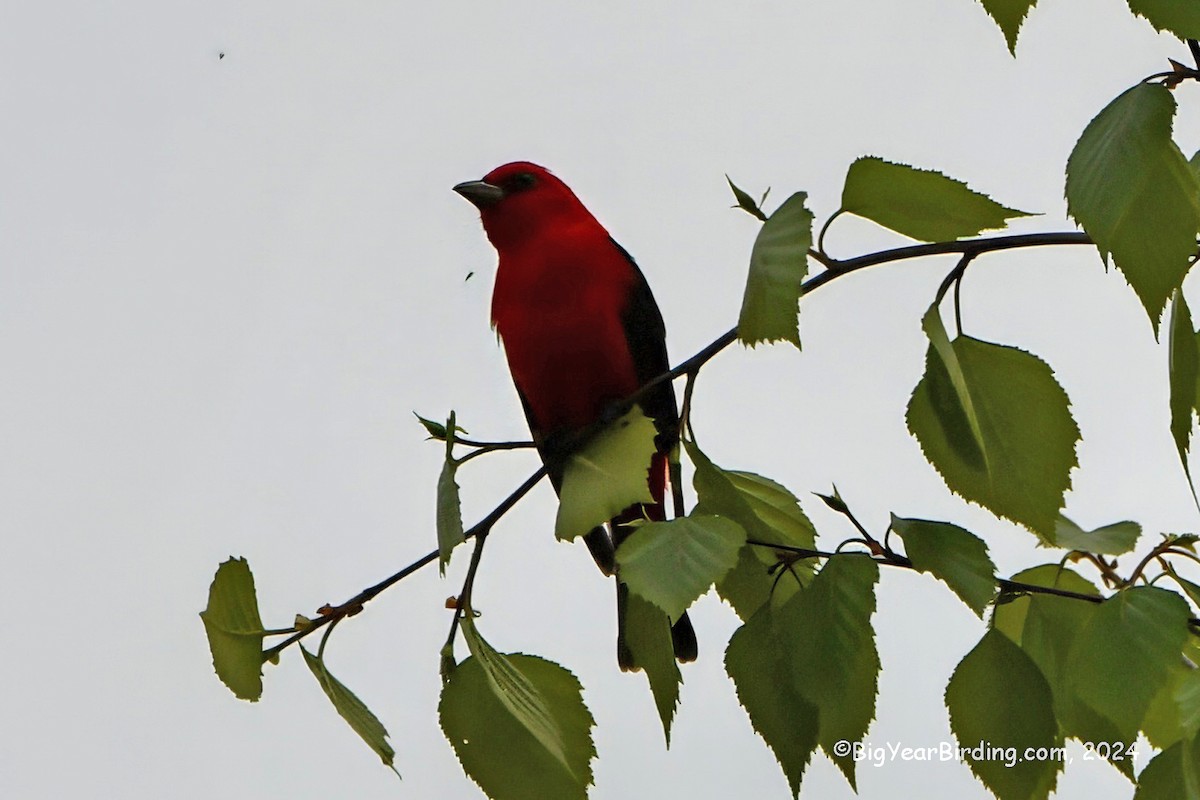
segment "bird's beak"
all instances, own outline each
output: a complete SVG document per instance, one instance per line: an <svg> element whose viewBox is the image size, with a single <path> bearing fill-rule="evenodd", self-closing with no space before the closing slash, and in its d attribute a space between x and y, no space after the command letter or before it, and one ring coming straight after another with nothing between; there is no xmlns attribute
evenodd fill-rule
<svg viewBox="0 0 1200 800"><path fill-rule="evenodd" d="M480 180L460 183L452 188L458 193L478 208L483 209L499 202L504 196L504 192L501 187Z"/></svg>

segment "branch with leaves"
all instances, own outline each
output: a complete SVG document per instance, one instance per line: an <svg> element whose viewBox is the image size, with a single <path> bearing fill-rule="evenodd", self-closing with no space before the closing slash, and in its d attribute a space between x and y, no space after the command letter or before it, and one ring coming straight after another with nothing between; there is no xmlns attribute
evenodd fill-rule
<svg viewBox="0 0 1200 800"><path fill-rule="evenodd" d="M965 335L960 296L968 267L989 253L1047 246L1093 245L1123 273L1157 331L1168 308L1170 431L1190 485L1189 451L1200 400L1200 341L1182 290L1200 235L1200 156L1188 162L1172 139L1175 85L1200 79L1200 45L1189 39L1195 68L1177 62L1119 95L1084 129L1066 165L1067 208L1083 231L980 236L1024 215L942 174L872 157L859 158L848 170L840 205L815 236L805 193L794 193L771 212L730 181L737 205L760 220L738 324L613 408L606 420L578 436L565 466L556 536L572 540L642 498L655 430L636 405L651 386L685 377L680 439L692 469L696 503L686 514L678 494L675 520L641 524L617 552L618 575L630 588L627 641L647 677L668 745L682 678L671 652L669 625L704 594L713 589L743 620L725 651L725 666L754 728L773 751L795 795L813 752L820 748L855 785L856 759L842 744L863 740L875 715L879 662L872 623L880 565L923 572L945 583L980 619L991 609L985 634L956 667L945 692L951 727L959 742L1042 753L1076 738L1133 780L1132 754L1140 734L1160 751L1138 777L1140 797L1166 797L1193 778L1200 755L1200 655L1199 586L1181 573L1199 560L1194 534L1164 534L1125 574L1117 561L1134 553L1143 528L1127 520L1086 532L1062 513L1081 434L1050 365L1028 351ZM1031 531L1037 544L1061 552L1059 559L998 579L985 540L955 523L894 515L881 537L860 522L836 491L819 497L854 529L834 550L817 548L817 531L792 492L768 477L718 466L700 447L690 419L696 378L707 363L733 343L798 342L801 299L838 278L869 267L940 255L958 256L921 320L928 342L924 371L907 406L907 427L951 492ZM301 646L305 661L339 712L389 767L395 758L382 723L326 669L324 654L333 629L385 590L436 560L444 568L459 544L475 541L441 658L444 681L439 719L467 774L491 796L583 798L592 780L592 723L579 683L566 668L535 656L501 653L484 639L475 621L473 593L486 539L506 513L546 475L539 468L478 523L464 530L459 500L458 469L483 455L533 444L467 439L452 412L445 424L418 419L447 454L438 482L437 549L344 602L284 629L264 630L247 562L234 558L220 566L202 615L218 675L240 699L256 700L262 693L262 664L324 628L316 655ZM1030 757L1013 767L993 760L966 760L977 777L1002 800L1047 797L1063 762ZM830 256L824 243L837 218L859 216L921 243L842 259ZM1130 0L1133 11L1182 36L1200 35L1200 15ZM1012 47L1029 1L985 3ZM953 338L941 318L946 301L953 305ZM453 650L460 637L471 655L460 663ZM266 636L285 637L264 651Z"/></svg>

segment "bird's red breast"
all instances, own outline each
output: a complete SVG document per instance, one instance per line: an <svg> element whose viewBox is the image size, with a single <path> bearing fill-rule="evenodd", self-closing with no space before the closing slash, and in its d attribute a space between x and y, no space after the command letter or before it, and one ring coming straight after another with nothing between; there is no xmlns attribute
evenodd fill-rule
<svg viewBox="0 0 1200 800"><path fill-rule="evenodd" d="M506 190L505 200L481 211L484 227L500 254L492 305L492 321L503 343L514 381L527 403L536 428L542 433L585 427L599 417L611 403L632 394L640 385L622 320L636 275L629 261L604 228L565 185L548 171L524 161L494 169L483 180Z"/></svg>

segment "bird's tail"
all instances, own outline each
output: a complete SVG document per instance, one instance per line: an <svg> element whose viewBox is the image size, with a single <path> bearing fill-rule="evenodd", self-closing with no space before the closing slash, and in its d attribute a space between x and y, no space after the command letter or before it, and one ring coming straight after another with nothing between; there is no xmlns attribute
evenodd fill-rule
<svg viewBox="0 0 1200 800"><path fill-rule="evenodd" d="M638 504L628 508L610 522L614 552L634 530L628 523L644 518L653 521L663 521L666 517L663 503L668 475L668 461L666 455L660 452L653 457L649 475L649 489L655 502L651 504ZM628 586L617 577L617 610L618 624L617 647L618 662L622 671L638 670L643 666L637 663L627 643L625 633L629 594ZM694 629L686 611L671 627L672 644L676 659L681 662L690 662L696 660L698 653L698 645Z"/></svg>

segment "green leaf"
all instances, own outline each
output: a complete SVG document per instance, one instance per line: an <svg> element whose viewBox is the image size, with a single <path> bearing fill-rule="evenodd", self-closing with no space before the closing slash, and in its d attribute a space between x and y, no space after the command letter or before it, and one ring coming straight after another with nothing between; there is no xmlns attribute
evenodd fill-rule
<svg viewBox="0 0 1200 800"><path fill-rule="evenodd" d="M1196 800L1200 795L1200 737L1189 740L1182 740L1160 753L1146 766L1138 777L1138 783L1133 800Z"/></svg>
<svg viewBox="0 0 1200 800"><path fill-rule="evenodd" d="M1189 533L1181 534L1165 534L1166 539L1168 539L1173 547L1186 549L1194 553L1196 552L1196 543L1200 541L1200 535Z"/></svg>
<svg viewBox="0 0 1200 800"><path fill-rule="evenodd" d="M776 482L752 473L723 469L714 464L699 448L695 442L684 440L684 446L695 468L693 483L699 499L709 513L732 519L745 529L749 538L795 547L810 548L815 547L815 530L792 493Z"/></svg>
<svg viewBox="0 0 1200 800"><path fill-rule="evenodd" d="M395 751L386 740L389 734L381 722L354 693L347 688L328 671L323 659L311 653L301 645L301 649L306 663L339 714L363 740L381 759L384 765L395 771L394 762Z"/></svg>
<svg viewBox="0 0 1200 800"><path fill-rule="evenodd" d="M976 646L959 663L948 684L945 697L951 728L962 748L976 748L981 741L991 748L1015 748L1016 754L1023 754L1027 748L1060 747L1062 743L1053 712L1050 687L1033 661L1003 633L993 629L987 632ZM1043 800L1054 788L1062 762L1051 759L1017 759L1013 761L989 759L985 752L966 759L968 766L1000 800Z"/></svg>
<svg viewBox="0 0 1200 800"><path fill-rule="evenodd" d="M1147 19L1157 31L1169 31L1181 39L1200 38L1200 5L1192 0L1128 0L1129 7L1137 15Z"/></svg>
<svg viewBox="0 0 1200 800"><path fill-rule="evenodd" d="M1159 749L1165 749L1181 739L1193 739L1200 730L1200 669L1184 666L1182 662L1171 667L1169 677L1151 703L1143 722L1142 729L1150 742Z"/></svg>
<svg viewBox="0 0 1200 800"><path fill-rule="evenodd" d="M1085 531L1072 521L1061 514L1057 520L1052 536L1046 537L1046 544L1064 549L1116 556L1132 551L1142 532L1141 525L1132 521L1123 521L1106 525L1091 531Z"/></svg>
<svg viewBox="0 0 1200 800"><path fill-rule="evenodd" d="M1083 742L1123 743L1120 733L1112 722L1094 711L1079 698L1073 686L1069 663L1072 646L1098 609L1096 604L1071 598L1032 592L997 607L993 619L994 627L1016 642L1038 667L1050 686L1054 697L1054 711L1062 735L1076 738ZM1075 573L1057 564L1049 564L1026 570L1012 577L1015 582L1058 589L1095 597L1100 597L1095 586ZM1132 780L1132 760L1123 757L1125 753L1115 748L1104 755L1113 755L1109 762Z"/></svg>
<svg viewBox="0 0 1200 800"><path fill-rule="evenodd" d="M677 621L684 611L735 565L739 550L745 542L746 534L742 527L730 519L709 515L695 515L664 522L652 522L638 527L619 549L617 555L620 579L635 593L662 609L673 621Z"/></svg>
<svg viewBox="0 0 1200 800"><path fill-rule="evenodd" d="M556 538L563 540L571 540L610 520L635 503L653 501L647 481L650 462L656 449L654 440L657 432L653 423L636 407L596 435L582 450L571 455L564 468L556 526Z"/></svg>
<svg viewBox="0 0 1200 800"><path fill-rule="evenodd" d="M1095 607L1087 602L1071 598L1039 593L1030 593L1015 598L1010 602L996 606L992 624L1020 646L1035 662L1057 694L1068 676L1066 664L1070 648L1076 636L1089 621ZM1099 593L1094 585L1071 570L1056 564L1046 564L1023 571L1011 577L1013 582L1058 589L1098 597Z"/></svg>
<svg viewBox="0 0 1200 800"><path fill-rule="evenodd" d="M762 211L758 203L747 193L734 184L727 174L726 177L727 181L736 199L736 206L755 217L761 221L766 222L768 218L766 214Z"/></svg>
<svg viewBox="0 0 1200 800"><path fill-rule="evenodd" d="M1168 347L1170 428L1183 469L1195 500L1196 490L1190 474L1188 459L1194 416L1197 409L1197 382L1200 378L1200 353L1190 312L1181 288L1175 292L1172 305Z"/></svg>
<svg viewBox="0 0 1200 800"><path fill-rule="evenodd" d="M875 714L879 662L871 619L875 609L874 586L878 579L878 565L866 556L846 555L829 559L808 588L798 592L777 614L777 625L782 631L787 658L802 696L819 709L819 743L825 752L843 772L852 787L856 785L854 756L837 752L836 743L840 741L858 742L862 740Z"/></svg>
<svg viewBox="0 0 1200 800"><path fill-rule="evenodd" d="M246 559L232 557L219 566L210 587L207 608L200 613L207 636L215 670L218 677L239 699L257 701L262 693L262 649L264 630L258 608L253 577Z"/></svg>
<svg viewBox="0 0 1200 800"><path fill-rule="evenodd" d="M749 539L790 547L811 549L815 547L815 530L792 493L774 481L752 473L723 469L713 464L694 442L685 440L684 445L695 468L694 484L699 500L693 514L713 514L732 519L744 528ZM813 565L811 560L795 561L793 555L782 551L778 554L770 548L747 544L739 554L737 563L716 586L719 594L732 605L743 620L748 620L774 588L783 592L782 601L792 593L797 577L804 585L812 578ZM779 561L781 557L791 560L789 576L778 583L768 569Z"/></svg>
<svg viewBox="0 0 1200 800"><path fill-rule="evenodd" d="M645 672L663 727L666 743L669 748L672 721L679 702L679 689L682 679L674 654L669 623L665 614L656 606L632 593L625 600L624 638L633 658L633 663Z"/></svg>
<svg viewBox="0 0 1200 800"><path fill-rule="evenodd" d="M1109 252L1142 302L1156 331L1165 302L1180 286L1189 268L1189 258L1196 250L1196 235L1200 225L1200 183L1170 136L1176 101L1164 86L1141 83L1117 97L1089 123L1074 148L1067 165L1066 192L1069 212L1092 238L1102 254Z"/></svg>
<svg viewBox="0 0 1200 800"><path fill-rule="evenodd" d="M737 563L716 586L718 593L734 610L743 622L747 621L772 597L772 588L781 595L778 600L783 601L794 592L796 582L787 575L777 584L772 569L763 563L755 546L745 545L739 550ZM695 512L699 512L705 507L697 504Z"/></svg>
<svg viewBox="0 0 1200 800"><path fill-rule="evenodd" d="M849 168L842 195L842 210L871 220L898 233L921 241L936 242L977 235L984 230L1004 228L1008 219L1032 215L1028 212L1008 208L971 189L964 183L936 172L886 161L877 157L860 157Z"/></svg>
<svg viewBox="0 0 1200 800"><path fill-rule="evenodd" d="M1193 603L1200 609L1200 585L1179 576L1173 567L1168 566L1166 570Z"/></svg>
<svg viewBox="0 0 1200 800"><path fill-rule="evenodd" d="M770 533L770 542L794 547L815 548L815 528L802 509L795 495L782 485L768 478L753 473L736 470L725 470L724 474L747 508L762 524L764 530Z"/></svg>
<svg viewBox="0 0 1200 800"><path fill-rule="evenodd" d="M993 18L1004 34L1011 54L1015 55L1015 47L1020 28L1028 12L1036 4L1036 0L981 0L983 6L989 15Z"/></svg>
<svg viewBox="0 0 1200 800"><path fill-rule="evenodd" d="M1170 668L1178 662L1187 632L1188 608L1183 598L1172 592L1155 587L1138 587L1121 591L1100 605L1075 640L1068 661L1069 685L1078 697L1097 714L1112 722L1122 742L1133 742L1152 700L1168 677Z"/></svg>
<svg viewBox="0 0 1200 800"><path fill-rule="evenodd" d="M592 780L591 760L596 756L590 732L595 722L582 700L582 688L573 674L553 662L522 654L500 655L479 636L470 617L463 617L463 632L473 655L452 670L442 692L438 718L465 771L492 800L526 800L534 796L584 800Z"/></svg>
<svg viewBox="0 0 1200 800"><path fill-rule="evenodd" d="M455 421L455 413L451 411L446 425L443 430L449 432L445 437L446 446L444 463L437 483L437 507L436 528L439 551L439 572L444 576L446 566L449 562L454 548L465 541L465 537L462 520L459 487L455 480L458 464L453 455L456 428Z"/></svg>
<svg viewBox="0 0 1200 800"><path fill-rule="evenodd" d="M904 539L906 553L917 570L928 573L941 580L979 616L991 601L996 592L995 567L988 555L987 546L981 539L963 528L949 523L896 517L893 513L890 526Z"/></svg>
<svg viewBox="0 0 1200 800"><path fill-rule="evenodd" d="M807 273L807 255L812 243L813 213L806 208L806 194L799 191L783 202L763 224L753 245L748 278L738 322L738 337L742 343L753 346L761 342L790 341L799 348L798 307L802 281Z"/></svg>
<svg viewBox="0 0 1200 800"><path fill-rule="evenodd" d="M965 422L967 430L959 432L957 440L951 440L961 452L962 457L973 462L986 462L986 454L983 449L984 433L961 362L942 322L936 300L927 311L922 320L922 327L931 343L927 355L927 377L935 365L942 367L937 376L949 378L952 394L946 393L943 387L940 409L948 424L952 423L956 431L960 430Z"/></svg>
<svg viewBox="0 0 1200 800"><path fill-rule="evenodd" d="M935 306L926 315L924 324L931 342L926 358L926 372L914 391L907 410L907 423L925 455L953 492L999 515L1024 525L1044 537L1053 533L1064 494L1070 485L1070 471L1077 463L1075 449L1080 434L1069 410L1069 400L1046 363L1024 351L963 336L949 342Z"/></svg>
<svg viewBox="0 0 1200 800"><path fill-rule="evenodd" d="M803 773L818 743L818 709L803 697L789 666L783 639L795 635L790 631L781 631L777 625L777 609L768 601L733 634L725 654L726 671L734 683L739 701L746 710L753 727L772 750L788 781L793 796L798 796Z"/></svg>
<svg viewBox="0 0 1200 800"><path fill-rule="evenodd" d="M1196 388L1195 403L1195 408L1200 409L1200 371L1198 371ZM1196 343L1197 351L1200 352L1200 331L1197 331L1196 336Z"/></svg>

